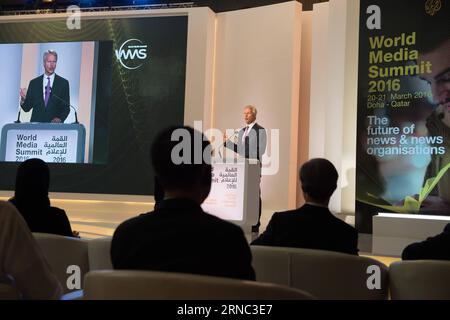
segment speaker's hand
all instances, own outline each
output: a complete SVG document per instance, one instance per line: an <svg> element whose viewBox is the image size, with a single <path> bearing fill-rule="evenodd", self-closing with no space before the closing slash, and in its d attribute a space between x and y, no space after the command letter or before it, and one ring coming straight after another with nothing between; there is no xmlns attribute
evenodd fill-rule
<svg viewBox="0 0 450 320"><path fill-rule="evenodd" d="M21 102L22 103L23 103L26 97L27 92L27 88L21 88L19 94L20 94Z"/></svg>

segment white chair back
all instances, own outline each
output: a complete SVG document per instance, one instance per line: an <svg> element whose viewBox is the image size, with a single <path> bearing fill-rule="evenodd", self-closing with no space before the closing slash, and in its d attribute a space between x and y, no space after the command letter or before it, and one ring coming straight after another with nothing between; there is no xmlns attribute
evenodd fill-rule
<svg viewBox="0 0 450 320"><path fill-rule="evenodd" d="M76 278L78 267L80 272L80 283L82 288L84 275L89 271L88 248L88 240L78 238L66 237L58 235L41 233L33 233L33 234L44 254L53 272L61 283L65 294L67 293L81 288L69 288L68 283L69 281L70 286L77 284ZM76 266L72 269L68 269L70 266Z"/></svg>
<svg viewBox="0 0 450 320"><path fill-rule="evenodd" d="M389 269L391 298L394 300L427 300L431 299L436 300L450 300L450 261L420 260L414 261L398 261L391 264Z"/></svg>
<svg viewBox="0 0 450 320"><path fill-rule="evenodd" d="M88 244L89 266L90 271L110 269L113 269L110 253L111 243L112 237L105 237L103 238L99 238L90 240Z"/></svg>
<svg viewBox="0 0 450 320"><path fill-rule="evenodd" d="M90 272L85 276L84 298L91 300L115 299L126 300L130 299L137 300L250 300L273 300L280 299L295 300L314 299L307 292L273 284L217 277L179 273L129 270L104 270Z"/></svg>
<svg viewBox="0 0 450 320"><path fill-rule="evenodd" d="M10 285L6 284L0 283L0 300L17 300L21 298L21 295L19 291L14 287Z"/></svg>
<svg viewBox="0 0 450 320"><path fill-rule="evenodd" d="M271 282L289 286L309 292L318 299L356 299L379 300L388 299L388 268L380 262L370 258L320 250L263 246L251 246L253 258L253 266L255 270L257 281Z"/></svg>

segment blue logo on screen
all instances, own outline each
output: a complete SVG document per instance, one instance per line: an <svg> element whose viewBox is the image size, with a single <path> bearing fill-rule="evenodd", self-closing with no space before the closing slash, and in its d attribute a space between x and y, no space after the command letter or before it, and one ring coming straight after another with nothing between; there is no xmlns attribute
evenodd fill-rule
<svg viewBox="0 0 450 320"><path fill-rule="evenodd" d="M142 41L138 39L129 39L122 44L118 50L115 50L116 58L124 68L131 70L137 69L143 65L143 60L147 59L147 45L142 43Z"/></svg>

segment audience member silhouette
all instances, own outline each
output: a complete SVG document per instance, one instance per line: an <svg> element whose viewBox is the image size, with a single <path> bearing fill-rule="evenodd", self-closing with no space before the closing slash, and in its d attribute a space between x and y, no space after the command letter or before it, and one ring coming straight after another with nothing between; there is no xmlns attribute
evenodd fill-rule
<svg viewBox="0 0 450 320"><path fill-rule="evenodd" d="M155 209L159 205L164 198L164 191L158 180L156 176L155 175L154 182L154 193Z"/></svg>
<svg viewBox="0 0 450 320"><path fill-rule="evenodd" d="M358 251L358 235L356 229L337 218L329 211L328 206L330 198L337 187L338 173L332 163L325 159L317 158L308 161L301 167L299 175L302 189L306 204L297 209L283 212L278 212L274 213L264 233L252 242L252 245L261 245L287 247L293 247L315 249L333 251L357 255Z"/></svg>
<svg viewBox="0 0 450 320"><path fill-rule="evenodd" d="M12 285L18 289L24 299L59 299L62 293L62 288L56 277L52 273L41 250L22 217L14 206L7 202L0 201L0 274L1 282Z"/></svg>
<svg viewBox="0 0 450 320"><path fill-rule="evenodd" d="M443 232L433 237L429 237L424 241L410 244L403 250L402 255L402 260L450 260L450 223L444 227Z"/></svg>
<svg viewBox="0 0 450 320"><path fill-rule="evenodd" d="M251 251L241 228L207 213L202 210L201 205L210 192L212 168L210 162L211 146L203 134L189 127L174 127L163 131L158 135L151 148L151 159L158 181L164 192L164 198L153 211L125 221L115 231L111 246L111 258L114 269L136 269L199 274L242 279L255 280L255 274L251 264ZM172 141L172 137L181 137L179 141ZM181 157L177 160L171 157L173 152L175 157Z"/></svg>
<svg viewBox="0 0 450 320"><path fill-rule="evenodd" d="M50 201L48 195L50 176L49 168L45 162L39 159L30 159L20 164L17 173L14 197L9 200L14 204L27 223L29 228L33 232L47 233L56 234L64 236L74 236L70 224L70 223L64 210L50 206Z"/></svg>

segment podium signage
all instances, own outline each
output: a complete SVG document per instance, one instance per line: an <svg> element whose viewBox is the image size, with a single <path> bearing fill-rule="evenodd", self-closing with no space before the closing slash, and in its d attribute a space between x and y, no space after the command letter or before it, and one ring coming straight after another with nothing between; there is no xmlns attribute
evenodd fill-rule
<svg viewBox="0 0 450 320"><path fill-rule="evenodd" d="M241 221L243 217L244 179L244 165L233 163L229 164L225 163L217 163L213 165L212 178L212 184L210 194L203 204L202 206L204 210L218 216L223 219L228 220Z"/></svg>
<svg viewBox="0 0 450 320"><path fill-rule="evenodd" d="M84 150L85 130L83 126L79 124L48 124L30 123L28 124L10 124L5 126L2 131L2 140L0 157L2 161L21 162L31 158L38 158L50 163L84 163Z"/></svg>
<svg viewBox="0 0 450 320"><path fill-rule="evenodd" d="M229 159L226 161L219 159L213 162L212 167L212 181L211 190L208 197L202 205L203 210L222 219L232 222L244 228L254 225L258 220L260 176L261 172L259 161L246 159Z"/></svg>
<svg viewBox="0 0 450 320"><path fill-rule="evenodd" d="M77 131L73 130L63 132L55 130L42 131L40 130L29 130L25 131L21 130L9 130L7 134L7 146L5 156L5 161L12 161L21 162L31 158L38 158L44 160L45 162L66 163L77 163L76 159Z"/></svg>

